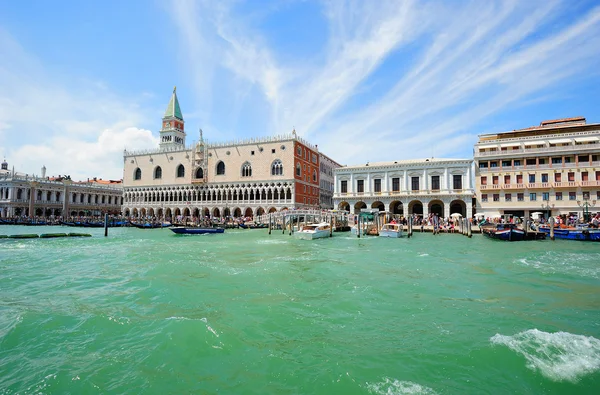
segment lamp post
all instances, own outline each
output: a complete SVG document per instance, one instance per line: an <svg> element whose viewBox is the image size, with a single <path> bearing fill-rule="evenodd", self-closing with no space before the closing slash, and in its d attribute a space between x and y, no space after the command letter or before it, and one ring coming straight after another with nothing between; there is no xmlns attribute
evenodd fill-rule
<svg viewBox="0 0 600 395"><path fill-rule="evenodd" d="M552 210L554 209L555 205L553 204L550 205L549 203L542 203L541 208L543 209L541 210L549 211L549 217L553 216L552 215Z"/></svg>
<svg viewBox="0 0 600 395"><path fill-rule="evenodd" d="M585 222L589 222L589 208L593 208L596 204L596 200L589 201L589 197L587 198L584 197L583 201L577 201L578 206L584 209L584 218Z"/></svg>

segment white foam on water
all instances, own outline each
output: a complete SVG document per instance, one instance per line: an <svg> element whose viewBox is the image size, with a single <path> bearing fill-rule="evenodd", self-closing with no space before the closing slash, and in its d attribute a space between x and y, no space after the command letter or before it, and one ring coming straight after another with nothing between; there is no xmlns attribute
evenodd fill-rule
<svg viewBox="0 0 600 395"><path fill-rule="evenodd" d="M258 244L288 244L288 241L279 239L260 239L255 242Z"/></svg>
<svg viewBox="0 0 600 395"><path fill-rule="evenodd" d="M170 316L172 317L167 317L166 320L188 321L201 321L205 323L207 323L207 319L203 317L204 318L192 318L180 316Z"/></svg>
<svg viewBox="0 0 600 395"><path fill-rule="evenodd" d="M420 257L430 256L429 255L428 253L423 253L418 255Z"/></svg>
<svg viewBox="0 0 600 395"><path fill-rule="evenodd" d="M370 393L381 395L396 395L403 394L426 395L435 395L436 393L433 389L408 381L401 381L394 379L386 378L382 382L374 383L366 383L366 386Z"/></svg>
<svg viewBox="0 0 600 395"><path fill-rule="evenodd" d="M527 361L526 365L530 370L538 371L545 377L554 381L565 381L576 382L582 377L600 370L600 340L590 336L577 335L566 332L559 332L551 333L540 331L536 329L531 329L512 336L508 336L497 334L490 338L491 343L495 345L503 345L525 357Z"/></svg>
<svg viewBox="0 0 600 395"><path fill-rule="evenodd" d="M589 254L585 255L570 253L565 253L547 252L535 257L523 258L516 260L522 265L536 269L546 274L563 274L600 279L600 266L597 265L598 260L600 260L600 254Z"/></svg>

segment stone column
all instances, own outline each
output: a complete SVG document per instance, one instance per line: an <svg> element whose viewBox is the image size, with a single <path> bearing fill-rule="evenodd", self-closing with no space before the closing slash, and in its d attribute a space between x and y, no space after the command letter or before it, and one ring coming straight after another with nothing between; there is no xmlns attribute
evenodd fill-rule
<svg viewBox="0 0 600 395"><path fill-rule="evenodd" d="M448 191L450 190L449 186L448 175L448 169L446 166L444 169L444 181L443 179L444 184L445 185L441 186L441 189Z"/></svg>
<svg viewBox="0 0 600 395"><path fill-rule="evenodd" d="M69 190L68 186L71 184L71 180L63 180L63 201L62 216L65 220L68 216L68 212L69 194Z"/></svg>
<svg viewBox="0 0 600 395"><path fill-rule="evenodd" d="M470 165L467 169L465 184L466 182L466 185L463 185L463 189L471 190L471 169Z"/></svg>
<svg viewBox="0 0 600 395"><path fill-rule="evenodd" d="M465 202L466 208L466 218L468 219L472 217L473 215L472 202L470 200ZM464 202L464 199L463 200Z"/></svg>
<svg viewBox="0 0 600 395"><path fill-rule="evenodd" d="M35 216L34 209L36 187L40 184L34 181L30 183L30 188L29 209L29 217L32 218Z"/></svg>

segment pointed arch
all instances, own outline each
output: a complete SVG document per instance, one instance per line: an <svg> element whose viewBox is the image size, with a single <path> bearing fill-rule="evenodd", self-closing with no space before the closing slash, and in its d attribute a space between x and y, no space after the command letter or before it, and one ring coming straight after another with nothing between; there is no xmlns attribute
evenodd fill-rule
<svg viewBox="0 0 600 395"><path fill-rule="evenodd" d="M156 168L154 170L154 179L161 179L162 177L162 170L161 166L156 166Z"/></svg>
<svg viewBox="0 0 600 395"><path fill-rule="evenodd" d="M200 167L196 170L195 177L197 179L203 179L204 177L204 172L202 168Z"/></svg>
<svg viewBox="0 0 600 395"><path fill-rule="evenodd" d="M216 166L216 174L219 175L225 175L225 165L223 161L219 161Z"/></svg>
<svg viewBox="0 0 600 395"><path fill-rule="evenodd" d="M250 163L250 162L247 161L242 165L241 170L241 176L244 177L251 177L252 175L252 167Z"/></svg>
<svg viewBox="0 0 600 395"><path fill-rule="evenodd" d="M177 167L176 175L179 179L180 178L185 176L185 167L181 164Z"/></svg>
<svg viewBox="0 0 600 395"><path fill-rule="evenodd" d="M280 159L276 159L272 162L271 167L271 175L283 175L283 164L281 160Z"/></svg>
<svg viewBox="0 0 600 395"><path fill-rule="evenodd" d="M139 167L134 170L134 180L141 180L142 174L142 172L140 168Z"/></svg>

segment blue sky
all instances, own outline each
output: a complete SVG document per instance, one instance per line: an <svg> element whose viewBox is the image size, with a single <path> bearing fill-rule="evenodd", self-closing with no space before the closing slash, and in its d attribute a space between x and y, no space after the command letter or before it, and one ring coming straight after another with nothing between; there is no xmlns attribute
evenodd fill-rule
<svg viewBox="0 0 600 395"><path fill-rule="evenodd" d="M203 128L205 138L215 142L288 133L293 129L342 164L431 157L470 158L478 134L505 131L539 124L541 120L585 115L589 123L600 123L600 4L596 1L314 1L65 1L0 1L0 154L19 171L39 174L43 164L50 175L69 174L76 179L95 177L122 179L123 149L157 148L160 120L175 84L186 124L188 145L198 138L198 129Z"/></svg>

